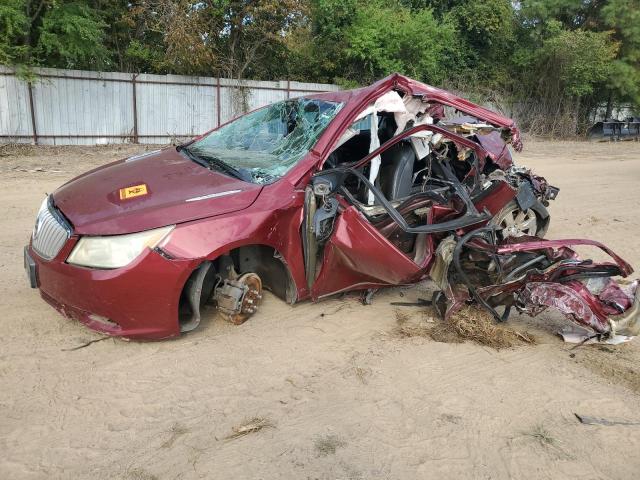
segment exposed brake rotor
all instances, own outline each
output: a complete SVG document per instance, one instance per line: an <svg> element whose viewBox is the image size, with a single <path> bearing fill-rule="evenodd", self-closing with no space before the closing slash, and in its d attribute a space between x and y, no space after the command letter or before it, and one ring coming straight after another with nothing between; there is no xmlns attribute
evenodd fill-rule
<svg viewBox="0 0 640 480"><path fill-rule="evenodd" d="M214 296L217 303L218 310L222 317L234 324L238 325L243 323L254 313L255 313L262 298L262 283L260 278L257 274L249 272L242 275L235 280L225 280L223 284L217 287Z"/></svg>

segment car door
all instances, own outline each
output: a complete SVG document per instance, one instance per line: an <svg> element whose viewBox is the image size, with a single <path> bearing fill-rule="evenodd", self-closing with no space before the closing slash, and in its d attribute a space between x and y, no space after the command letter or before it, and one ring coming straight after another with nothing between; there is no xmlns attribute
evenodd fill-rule
<svg viewBox="0 0 640 480"><path fill-rule="evenodd" d="M339 192L330 198L318 185L310 186L306 189L303 228L303 240L308 286L314 299L347 290L375 288L384 286L406 284L416 282L424 276L432 256L432 239L425 234L414 235L412 247L403 251L394 243L394 235L398 235L398 230L391 220L375 223ZM323 231L323 222L331 227L330 235L326 238Z"/></svg>
<svg viewBox="0 0 640 480"><path fill-rule="evenodd" d="M347 290L374 288L392 285L408 284L419 280L424 274L432 255L431 248L431 241L424 236L421 240L424 253L418 263L396 247L352 205L343 204L343 209L335 220L333 232L322 248L319 270L310 290L314 299Z"/></svg>
<svg viewBox="0 0 640 480"><path fill-rule="evenodd" d="M514 198L516 192L504 181L489 182L490 186L472 198L468 188L456 176L447 162L437 164L447 185L440 188L423 189L400 198L386 198L395 193L396 188L385 188L386 178L372 179L366 174L368 164L373 159L382 157L381 177L387 174L386 166L391 159L384 154L404 155L414 139L422 137L425 132L447 138L463 152L473 152L475 169L479 158L485 159L488 153L481 146L469 139L433 125L421 125L409 129L394 137L359 161L317 173L306 190L303 229L305 258L308 286L314 299L352 289L363 289L414 283L426 276L434 256L434 232L441 236L474 228L488 222L503 206ZM355 177L364 189L347 188L348 179ZM409 178L412 183L416 178L412 168ZM371 195L375 196L375 202L370 202ZM397 170L391 174L398 176Z"/></svg>

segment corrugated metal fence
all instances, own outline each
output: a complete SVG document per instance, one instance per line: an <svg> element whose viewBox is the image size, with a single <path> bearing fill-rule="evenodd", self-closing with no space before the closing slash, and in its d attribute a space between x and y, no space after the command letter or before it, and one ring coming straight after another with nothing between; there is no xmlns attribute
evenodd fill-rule
<svg viewBox="0 0 640 480"><path fill-rule="evenodd" d="M238 81L219 78L81 71L42 68L34 70L38 79L31 83L18 78L12 69L0 65L0 144L14 142L56 145L123 143L165 143L175 139L189 138L215 127L241 113L283 99L315 93L339 90L336 85L305 83L289 81Z"/></svg>

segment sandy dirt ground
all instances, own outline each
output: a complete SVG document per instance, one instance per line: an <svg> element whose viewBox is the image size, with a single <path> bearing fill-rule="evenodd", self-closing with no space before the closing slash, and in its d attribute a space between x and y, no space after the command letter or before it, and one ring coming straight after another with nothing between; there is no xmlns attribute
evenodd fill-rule
<svg viewBox="0 0 640 480"><path fill-rule="evenodd" d="M532 331L539 344L496 350L470 343L439 343L424 337L402 337L395 334L398 315L420 322L434 322L427 308L390 306L390 301L411 301L426 295L429 284L381 291L370 306L362 306L355 295L289 307L268 294L259 313L241 327L227 324L208 311L199 330L172 341L141 343L108 338L77 350L71 349L103 337L59 315L28 287L22 264L22 246L27 243L42 196L86 169L145 149L140 147L0 149L0 193L3 215L0 237L0 479L191 479L195 478L308 479L629 479L638 478L640 467L640 339L619 347L583 346L573 350L554 335L566 322L551 312L534 319L515 315L508 321L513 328ZM516 161L532 167L562 189L551 209L552 223L548 238L589 237L606 243L633 264L640 267L640 188L640 143L598 144L529 141ZM574 413L633 423L629 425L585 425L578 422ZM242 425L256 417L263 428L234 435Z"/></svg>

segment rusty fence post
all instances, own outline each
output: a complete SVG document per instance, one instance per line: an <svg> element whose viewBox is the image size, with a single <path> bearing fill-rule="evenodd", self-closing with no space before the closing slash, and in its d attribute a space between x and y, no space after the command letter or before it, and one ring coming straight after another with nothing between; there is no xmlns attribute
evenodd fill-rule
<svg viewBox="0 0 640 480"><path fill-rule="evenodd" d="M35 145L38 145L38 135L36 125L35 112L34 108L33 91L31 80L27 80L29 103L31 121L33 141Z"/></svg>
<svg viewBox="0 0 640 480"><path fill-rule="evenodd" d="M291 95L291 90L290 81L288 78L287 83L286 94L286 98L289 99Z"/></svg>
<svg viewBox="0 0 640 480"><path fill-rule="evenodd" d="M221 124L221 86L220 77L217 78L216 89L216 94L217 100L216 98L217 119L217 126L218 128Z"/></svg>
<svg viewBox="0 0 640 480"><path fill-rule="evenodd" d="M133 118L133 142L138 145L139 142L138 121L137 102L136 79L139 74L132 74L132 96Z"/></svg>

